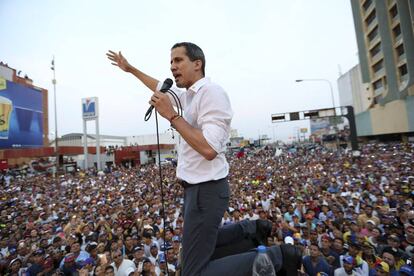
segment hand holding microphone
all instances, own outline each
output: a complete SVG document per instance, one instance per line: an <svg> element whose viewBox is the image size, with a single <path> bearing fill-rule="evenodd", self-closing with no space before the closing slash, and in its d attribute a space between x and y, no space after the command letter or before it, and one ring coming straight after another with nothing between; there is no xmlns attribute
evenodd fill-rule
<svg viewBox="0 0 414 276"><path fill-rule="evenodd" d="M145 115L145 120L148 120L151 115L153 109L156 107L159 114L163 117L167 119L168 119L175 114L174 108L173 107L169 98L166 94L171 87L173 83L172 79L167 78L164 82L160 90L161 91L155 91L151 98L149 102L151 105L147 111Z"/></svg>

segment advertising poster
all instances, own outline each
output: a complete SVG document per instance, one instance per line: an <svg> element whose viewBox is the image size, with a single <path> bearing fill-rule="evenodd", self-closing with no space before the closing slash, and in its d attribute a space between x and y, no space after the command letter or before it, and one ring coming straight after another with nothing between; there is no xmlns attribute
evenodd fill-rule
<svg viewBox="0 0 414 276"><path fill-rule="evenodd" d="M41 91L8 81L0 77L0 149L15 148L33 148L43 146L43 119L42 98L43 96Z"/></svg>

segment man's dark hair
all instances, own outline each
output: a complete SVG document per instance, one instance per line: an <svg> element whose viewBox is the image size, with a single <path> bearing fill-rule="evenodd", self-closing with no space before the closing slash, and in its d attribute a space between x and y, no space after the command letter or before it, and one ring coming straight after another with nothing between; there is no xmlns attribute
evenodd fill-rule
<svg viewBox="0 0 414 276"><path fill-rule="evenodd" d="M205 75L205 63L206 63L204 54L201 48L195 44L190 42L181 42L174 44L171 50L180 47L184 47L186 50L186 54L189 58L192 61L201 60L202 64L202 73L204 77Z"/></svg>
<svg viewBox="0 0 414 276"><path fill-rule="evenodd" d="M114 272L114 267L111 265L107 265L105 268L105 272L107 272L109 270L112 272Z"/></svg>
<svg viewBox="0 0 414 276"><path fill-rule="evenodd" d="M314 247L318 248L319 252L320 250L319 245L317 243L313 242L309 245L311 246L315 246Z"/></svg>

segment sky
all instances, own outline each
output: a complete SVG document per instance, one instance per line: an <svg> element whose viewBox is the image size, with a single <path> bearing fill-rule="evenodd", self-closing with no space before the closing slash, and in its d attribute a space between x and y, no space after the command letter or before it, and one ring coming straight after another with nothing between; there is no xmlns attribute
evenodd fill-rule
<svg viewBox="0 0 414 276"><path fill-rule="evenodd" d="M0 0L0 60L33 79L35 85L49 90L49 137L53 138L54 125L52 72L49 65L55 56L58 135L82 131L81 98L99 97L99 128L101 134L128 136L155 133L155 119L143 122L151 92L131 75L110 64L105 54L110 49L122 52L129 62L146 73L160 80L172 76L169 67L171 46L177 42L190 41L200 46L206 55L206 75L225 89L229 96L234 114L232 125L244 138L255 138L266 133L269 138L287 141L294 136L299 128L309 126L307 121L272 124L271 114L331 107L332 101L329 83L322 81L307 81L296 84L295 79L326 79L332 82L336 106L340 105L336 83L340 73L345 73L358 63L357 48L350 1L344 0L166 0L139 1L135 0L111 1L107 0ZM164 119L160 125L160 132L165 132L170 126ZM88 133L95 133L94 122L88 122Z"/></svg>

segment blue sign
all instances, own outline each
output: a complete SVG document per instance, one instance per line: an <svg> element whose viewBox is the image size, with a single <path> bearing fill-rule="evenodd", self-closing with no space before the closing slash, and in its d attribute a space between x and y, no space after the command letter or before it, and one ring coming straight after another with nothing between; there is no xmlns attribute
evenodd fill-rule
<svg viewBox="0 0 414 276"><path fill-rule="evenodd" d="M82 110L83 118L86 119L93 119L97 117L98 117L98 112L97 108L98 104L98 99L95 97L91 98L86 98L82 99Z"/></svg>
<svg viewBox="0 0 414 276"><path fill-rule="evenodd" d="M42 105L43 99L43 95L41 91L8 81L6 81L5 84L0 87L0 148L34 148L43 146L43 110Z"/></svg>

